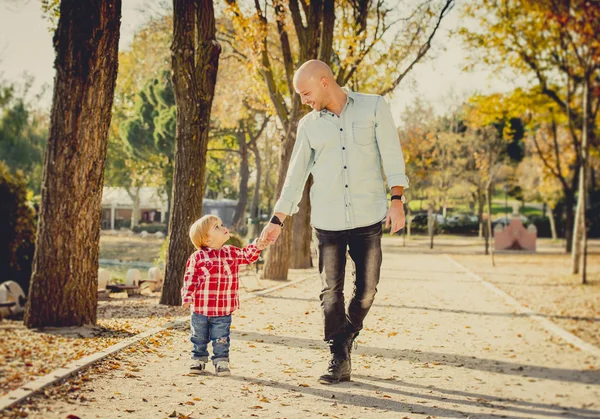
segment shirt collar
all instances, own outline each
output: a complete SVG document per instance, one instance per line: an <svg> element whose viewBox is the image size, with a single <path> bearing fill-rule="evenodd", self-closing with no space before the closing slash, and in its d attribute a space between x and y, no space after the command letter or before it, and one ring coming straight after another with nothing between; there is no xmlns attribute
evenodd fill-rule
<svg viewBox="0 0 600 419"><path fill-rule="evenodd" d="M356 95L349 87L345 86L341 88L347 93L349 99L351 99L354 103L356 96ZM319 118L323 116L328 113L330 113L332 112L327 109L322 109L319 113L318 111L318 116Z"/></svg>

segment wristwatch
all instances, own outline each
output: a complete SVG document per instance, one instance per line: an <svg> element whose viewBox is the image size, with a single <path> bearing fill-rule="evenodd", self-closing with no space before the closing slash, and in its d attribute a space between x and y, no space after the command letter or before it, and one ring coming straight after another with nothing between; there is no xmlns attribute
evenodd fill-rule
<svg viewBox="0 0 600 419"><path fill-rule="evenodd" d="M284 223L280 221L280 219L275 215L273 215L270 221L270 223L276 224L280 226L282 228L284 227Z"/></svg>
<svg viewBox="0 0 600 419"><path fill-rule="evenodd" d="M399 200L403 203L404 203L405 205L406 201L405 195L401 194L403 195L392 195L391 200L391 201L395 200Z"/></svg>

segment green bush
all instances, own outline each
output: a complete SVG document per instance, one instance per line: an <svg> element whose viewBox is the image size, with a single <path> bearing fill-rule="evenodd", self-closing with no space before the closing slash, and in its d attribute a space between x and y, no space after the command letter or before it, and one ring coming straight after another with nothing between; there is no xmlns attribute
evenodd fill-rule
<svg viewBox="0 0 600 419"><path fill-rule="evenodd" d="M543 237L547 238L551 237L551 229L550 222L548 217L540 216L530 216L527 223L524 224L526 229L530 224L534 224L537 229L537 237Z"/></svg>
<svg viewBox="0 0 600 419"><path fill-rule="evenodd" d="M34 212L27 202L27 181L20 171L13 174L4 163L0 162L0 272L2 272L2 280L14 280L21 286L26 294L28 293L35 245L35 239L36 229Z"/></svg>
<svg viewBox="0 0 600 419"><path fill-rule="evenodd" d="M166 261L168 252L169 241L169 237L166 237L159 251L159 256L154 260L154 264L162 269L164 269L166 265Z"/></svg>
<svg viewBox="0 0 600 419"><path fill-rule="evenodd" d="M125 229L129 229L131 225L131 220L129 219L120 219L114 221L114 229L116 230Z"/></svg>
<svg viewBox="0 0 600 419"><path fill-rule="evenodd" d="M137 226L135 226L132 230L136 233L140 233L141 231L145 231L149 233L149 234L153 234L159 231L166 235L167 233L167 228L166 224L141 224Z"/></svg>
<svg viewBox="0 0 600 419"><path fill-rule="evenodd" d="M231 245L240 248L244 247L244 242L242 238L238 235L234 233L230 233L230 238L226 243L227 245Z"/></svg>

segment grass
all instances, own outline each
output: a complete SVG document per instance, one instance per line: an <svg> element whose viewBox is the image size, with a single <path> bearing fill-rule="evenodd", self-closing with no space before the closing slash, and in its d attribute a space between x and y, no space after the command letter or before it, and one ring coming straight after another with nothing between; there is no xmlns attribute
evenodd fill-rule
<svg viewBox="0 0 600 419"><path fill-rule="evenodd" d="M512 214L513 208L513 204L517 204L519 212L527 216L533 216L531 215L542 216L542 204L536 203L531 203L523 208L521 206L521 202L513 199L509 197L507 208L503 196L495 196L492 202L492 215L499 216L503 216L505 213ZM448 206L447 211L448 215L463 213L473 213L467 203L462 203ZM409 205L411 212L416 212L427 211L427 202L423 200L414 199L409 201Z"/></svg>
<svg viewBox="0 0 600 419"><path fill-rule="evenodd" d="M154 237L143 238L139 236L128 237L119 235L120 236L101 235L100 242L100 259L114 259L122 261L133 261L154 262L158 257L160 253L160 249L165 239L158 239Z"/></svg>

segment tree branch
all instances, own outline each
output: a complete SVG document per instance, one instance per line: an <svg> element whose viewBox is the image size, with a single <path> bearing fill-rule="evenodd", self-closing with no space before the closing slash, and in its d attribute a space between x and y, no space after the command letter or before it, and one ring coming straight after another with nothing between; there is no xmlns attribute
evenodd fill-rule
<svg viewBox="0 0 600 419"><path fill-rule="evenodd" d="M286 16L284 7L280 0L274 0L273 4L275 9L277 27L278 29L286 77L288 90L290 95L294 95L294 91L292 83L294 68L294 64L288 35L285 26Z"/></svg>
<svg viewBox="0 0 600 419"><path fill-rule="evenodd" d="M261 125L261 126L257 132L253 134L249 129L250 140L248 143L249 147L250 146L257 141L268 124L269 120L270 122L270 117L266 114Z"/></svg>
<svg viewBox="0 0 600 419"><path fill-rule="evenodd" d="M440 25L442 20L453 7L454 5L454 0L447 0L444 6L440 12L435 26L432 32L427 40L424 45L422 45L417 55L417 56L404 72L401 73L392 84L385 89L378 93L383 96L393 91L399 84L403 79L409 72L420 60L428 51L431 47L431 43Z"/></svg>
<svg viewBox="0 0 600 419"><path fill-rule="evenodd" d="M324 0L323 7L323 14L321 36L319 46L318 59L330 65L333 47L333 36L335 21L335 0Z"/></svg>
<svg viewBox="0 0 600 419"><path fill-rule="evenodd" d="M212 149L207 149L207 152L231 152L235 153L240 154L240 150L235 149L231 149L223 148L225 149L217 148L210 148Z"/></svg>
<svg viewBox="0 0 600 419"><path fill-rule="evenodd" d="M298 2L298 0L289 0L288 7L289 7L294 25L298 39L301 48L305 47L307 33L306 35L307 30L304 26L300 12ZM309 15L308 14L307 6L302 1L305 15Z"/></svg>

